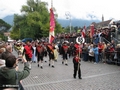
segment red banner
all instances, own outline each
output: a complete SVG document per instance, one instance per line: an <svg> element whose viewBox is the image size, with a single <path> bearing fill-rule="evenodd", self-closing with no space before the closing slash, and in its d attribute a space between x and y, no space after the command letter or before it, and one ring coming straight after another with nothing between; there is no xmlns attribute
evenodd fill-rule
<svg viewBox="0 0 120 90"><path fill-rule="evenodd" d="M94 27L93 23L90 27L90 37L93 38L94 32Z"/></svg>
<svg viewBox="0 0 120 90"><path fill-rule="evenodd" d="M82 30L82 37L85 38L86 29L85 25Z"/></svg>
<svg viewBox="0 0 120 90"><path fill-rule="evenodd" d="M50 12L50 25L49 38L49 43L52 43L54 39L54 34L55 24L55 20L53 10L51 7Z"/></svg>

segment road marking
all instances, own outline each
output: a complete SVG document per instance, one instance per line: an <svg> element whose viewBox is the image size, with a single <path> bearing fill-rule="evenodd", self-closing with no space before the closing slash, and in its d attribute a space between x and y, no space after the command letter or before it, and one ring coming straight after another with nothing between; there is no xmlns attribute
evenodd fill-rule
<svg viewBox="0 0 120 90"><path fill-rule="evenodd" d="M66 79L68 80L63 80L50 82L40 83L34 84L24 85L24 87L28 87L37 86L51 84L60 83L64 82L73 81L77 79ZM115 71L117 72L113 72L101 74L93 75L85 77L81 77L84 79L98 77L108 75L115 74L116 73L120 73L120 71Z"/></svg>
<svg viewBox="0 0 120 90"><path fill-rule="evenodd" d="M117 72L113 72L101 74L94 75L85 77L83 78L92 78L102 76L108 75L112 74L119 73L120 71L115 71Z"/></svg>

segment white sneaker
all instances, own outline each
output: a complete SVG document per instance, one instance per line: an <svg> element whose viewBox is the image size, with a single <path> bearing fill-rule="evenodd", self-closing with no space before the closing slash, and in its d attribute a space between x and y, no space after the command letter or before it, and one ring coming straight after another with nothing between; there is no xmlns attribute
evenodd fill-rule
<svg viewBox="0 0 120 90"><path fill-rule="evenodd" d="M31 67L31 63L29 63L29 69L33 68Z"/></svg>

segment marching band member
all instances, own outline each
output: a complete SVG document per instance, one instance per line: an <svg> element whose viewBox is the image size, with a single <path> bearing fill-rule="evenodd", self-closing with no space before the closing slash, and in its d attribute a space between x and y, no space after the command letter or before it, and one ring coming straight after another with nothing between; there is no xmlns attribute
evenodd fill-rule
<svg viewBox="0 0 120 90"><path fill-rule="evenodd" d="M67 67L68 63L67 65L68 56L68 52L69 46L68 47L67 42L64 42L62 46L62 51L63 59L62 64L66 63L65 64Z"/></svg>
<svg viewBox="0 0 120 90"><path fill-rule="evenodd" d="M36 48L36 53L38 65L39 68L39 62L41 65L40 66L41 70L43 67L43 63L44 51L44 47L41 42L39 42Z"/></svg>
<svg viewBox="0 0 120 90"><path fill-rule="evenodd" d="M49 56L49 67L51 64L54 69L54 44L52 43L53 44L49 44L47 45L47 49Z"/></svg>
<svg viewBox="0 0 120 90"><path fill-rule="evenodd" d="M82 50L82 46L76 42L74 45L74 54L78 54L81 58Z"/></svg>
<svg viewBox="0 0 120 90"><path fill-rule="evenodd" d="M32 58L32 54L34 51L34 49L33 49L30 41L28 41L30 40L26 41L26 46L25 44L24 49L22 55L23 57L25 54L25 57L27 61L29 64L29 68L31 69Z"/></svg>
<svg viewBox="0 0 120 90"><path fill-rule="evenodd" d="M81 60L77 53L76 53L74 57L73 58L74 71L73 77L76 78L77 72L78 70L78 77L80 80L81 78L82 80L81 75L80 62Z"/></svg>

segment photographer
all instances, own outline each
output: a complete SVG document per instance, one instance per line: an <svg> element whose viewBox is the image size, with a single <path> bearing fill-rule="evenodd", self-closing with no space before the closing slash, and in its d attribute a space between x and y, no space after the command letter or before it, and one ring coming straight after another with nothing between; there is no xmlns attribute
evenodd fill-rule
<svg viewBox="0 0 120 90"><path fill-rule="evenodd" d="M30 73L29 65L28 64L26 60L24 59L23 58L24 67L23 71L18 71L18 59L15 59L17 58L13 55L11 55L7 57L6 60L5 65L7 66L0 68L0 90L5 90L7 88L13 88L13 90L17 89L16 90L19 88L19 90L24 90L24 89L21 83L20 82L21 80L27 77Z"/></svg>

